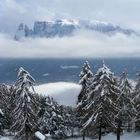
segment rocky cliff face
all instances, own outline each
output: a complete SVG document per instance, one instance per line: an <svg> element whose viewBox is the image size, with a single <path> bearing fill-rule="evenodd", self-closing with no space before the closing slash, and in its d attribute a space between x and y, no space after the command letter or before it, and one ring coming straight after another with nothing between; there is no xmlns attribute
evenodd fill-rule
<svg viewBox="0 0 140 140"><path fill-rule="evenodd" d="M42 37L51 38L56 36L61 37L65 36L69 36L73 35L73 33L77 30L83 29L88 30L95 31L111 35L118 33L122 33L127 35L131 35L133 34L137 36L140 36L139 33L135 32L134 30L121 28L120 26L114 25L110 23L96 21L78 20L69 20L63 19L65 20L49 21L38 21L34 22L34 25L32 29L29 29L27 25L25 24L21 24L19 25L15 34L15 39L18 40L24 37L33 37L31 38L38 37Z"/></svg>

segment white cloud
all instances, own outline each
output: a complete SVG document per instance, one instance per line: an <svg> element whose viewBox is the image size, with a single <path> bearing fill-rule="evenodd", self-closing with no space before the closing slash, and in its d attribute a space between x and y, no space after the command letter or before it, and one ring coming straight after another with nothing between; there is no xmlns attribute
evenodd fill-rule
<svg viewBox="0 0 140 140"><path fill-rule="evenodd" d="M140 19L138 15L140 11L139 4L140 6L140 1L138 0L119 0L115 1L109 0L103 1L105 0L52 0L23 0L25 1L17 0L0 0L0 30L3 30L7 32L15 32L16 29L18 25L22 22L26 23L30 25L36 20L61 19L59 18L72 18L85 19L98 20L110 22L124 26L134 29L136 29L140 31L139 22L140 24Z"/></svg>
<svg viewBox="0 0 140 140"><path fill-rule="evenodd" d="M122 34L117 34L112 36L108 36L103 34L98 33L94 33L82 31L83 32L76 33L73 37L69 37L59 38L58 37L49 39L45 38L27 39L23 39L23 40L19 42L14 40L8 36L1 34L0 37L0 57L13 57L38 58L88 58L115 57L139 57L140 51L140 41L139 37L130 36L126 36Z"/></svg>
<svg viewBox="0 0 140 140"><path fill-rule="evenodd" d="M51 83L35 86L35 91L38 93L43 95L44 96L49 96L54 98L59 104L69 106L73 106L73 107L75 106L77 101L77 97L81 89L81 86L77 84L73 83L63 82L58 82L56 83Z"/></svg>

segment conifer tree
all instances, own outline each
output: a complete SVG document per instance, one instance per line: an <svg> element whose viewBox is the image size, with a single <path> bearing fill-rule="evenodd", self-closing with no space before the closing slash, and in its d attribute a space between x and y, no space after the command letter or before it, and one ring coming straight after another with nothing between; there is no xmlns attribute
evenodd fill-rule
<svg viewBox="0 0 140 140"><path fill-rule="evenodd" d="M1 114L2 120L1 124L3 125L3 129L9 129L9 128L11 124L11 118L10 114L11 112L10 108L11 104L10 103L11 94L12 90L11 92L12 87L5 84L1 84L3 85L0 85L0 108L2 113Z"/></svg>
<svg viewBox="0 0 140 140"><path fill-rule="evenodd" d="M101 140L102 128L107 129L105 128L109 128L116 129L115 118L115 116L119 109L115 103L115 101L117 98L120 91L117 85L116 79L114 75L107 66L103 63L103 67L98 70L94 77L94 80L89 89L89 92L88 97L86 100L86 104L87 104L84 109L85 111L85 121L83 124L83 130L99 130L99 140Z"/></svg>
<svg viewBox="0 0 140 140"><path fill-rule="evenodd" d="M70 135L71 132L71 137L74 137L74 129L79 127L79 121L76 116L76 109L72 107L67 106L65 107L64 108L65 112L64 113L65 118L64 116L65 120L65 126L67 127L67 131L68 131Z"/></svg>
<svg viewBox="0 0 140 140"><path fill-rule="evenodd" d="M42 116L39 121L39 124L41 132L46 134L47 133L51 134L52 136L52 137L56 138L60 138L60 139L65 137L66 135L66 126L65 122L66 120L65 115L63 111L63 106L60 106L57 102L52 99L54 98L46 97L45 97L43 102L42 111L41 112Z"/></svg>
<svg viewBox="0 0 140 140"><path fill-rule="evenodd" d="M132 99L133 97L133 89L131 84L128 79L128 75L126 70L125 72L123 72L121 77L120 80L119 86L121 90L121 93L126 95L128 98Z"/></svg>
<svg viewBox="0 0 140 140"><path fill-rule="evenodd" d="M122 77L121 75L119 87L121 91L117 100L118 106L121 108L117 115L120 120L121 124L119 124L120 128L120 130L122 126L128 130L126 131L131 131L132 129L133 123L133 119L135 116L136 111L134 106L134 102L132 100L133 94L133 90L131 85L127 77L127 72L123 72Z"/></svg>
<svg viewBox="0 0 140 140"><path fill-rule="evenodd" d="M137 76L137 81L134 91L134 96L133 100L135 104L136 113L135 120L135 130L140 130L140 73L138 73Z"/></svg>
<svg viewBox="0 0 140 140"><path fill-rule="evenodd" d="M84 120L84 113L83 109L85 105L85 100L87 96L89 85L92 83L93 79L93 74L92 72L88 61L86 61L83 66L79 76L80 78L79 84L81 85L81 90L78 96L77 107L77 116L79 119L79 123L82 124ZM83 140L85 139L85 133L83 130ZM82 127L81 125L78 127Z"/></svg>
<svg viewBox="0 0 140 140"><path fill-rule="evenodd" d="M54 109L55 111L55 108L51 98L49 96L47 97L41 97L41 109L39 113L39 119L40 117L39 122L40 131L43 133L47 133L46 134L50 133L54 133L53 130L54 129L50 126L52 126L52 122L50 121L51 115L53 111Z"/></svg>
<svg viewBox="0 0 140 140"><path fill-rule="evenodd" d="M6 124L5 118L6 120L5 116L4 111L6 108L5 104L6 106L5 101L6 103L6 94L4 94L4 88L5 86L4 85L0 85L0 135L4 134L3 133L4 128L7 128L4 126L6 126L5 122Z"/></svg>
<svg viewBox="0 0 140 140"><path fill-rule="evenodd" d="M5 119L4 112L3 114L2 109L0 109L0 135L3 135L4 133L5 124L4 123Z"/></svg>
<svg viewBox="0 0 140 140"><path fill-rule="evenodd" d="M12 131L15 132L17 140L34 140L34 134L37 129L37 119L38 107L38 103L34 95L35 93L33 86L35 81L33 77L25 70L21 67L19 70L18 74L18 78L17 81L15 85L15 98L14 100L16 104L15 108L14 108L12 113L13 117L13 124L11 128Z"/></svg>
<svg viewBox="0 0 140 140"><path fill-rule="evenodd" d="M0 136L3 135L3 132L6 125L5 123L5 119L4 108L5 110L4 106L5 108L4 104L5 106L5 101L6 95L4 95L3 89L3 85L0 85Z"/></svg>
<svg viewBox="0 0 140 140"><path fill-rule="evenodd" d="M86 61L82 67L82 69L79 76L80 78L79 84L83 87L82 88L78 96L78 103L76 104L80 104L81 103L83 98L87 92L86 89L87 91L88 86L92 83L93 77L93 73L92 72L88 61Z"/></svg>

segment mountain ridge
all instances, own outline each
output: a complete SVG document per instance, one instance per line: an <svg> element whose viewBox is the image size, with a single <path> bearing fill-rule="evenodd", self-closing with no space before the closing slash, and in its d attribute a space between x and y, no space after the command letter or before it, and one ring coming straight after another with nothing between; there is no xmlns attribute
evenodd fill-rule
<svg viewBox="0 0 140 140"><path fill-rule="evenodd" d="M64 20L48 21L35 21L32 29L29 28L27 24L21 23L18 27L15 34L15 40L19 40L24 37L29 37L33 38L40 37L52 38L57 36L60 37L68 36L72 36L75 31L83 29L91 31L94 31L102 33L109 35L113 35L117 33L121 33L127 35L131 35L140 36L140 34L136 31L132 29L127 28L123 28L118 25L117 25L110 23L93 20L72 20L62 19Z"/></svg>

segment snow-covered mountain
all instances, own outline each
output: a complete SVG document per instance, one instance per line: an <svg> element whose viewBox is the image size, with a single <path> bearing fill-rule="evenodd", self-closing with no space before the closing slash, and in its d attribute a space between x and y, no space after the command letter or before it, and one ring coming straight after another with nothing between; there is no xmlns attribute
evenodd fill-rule
<svg viewBox="0 0 140 140"><path fill-rule="evenodd" d="M105 22L94 21L84 20L70 20L62 19L64 20L48 21L38 21L34 22L34 25L32 29L29 28L28 25L24 24L21 24L19 25L15 34L15 39L18 40L23 37L44 37L51 38L56 36L61 37L65 36L69 36L73 35L74 31L82 29L93 31L97 31L103 33L105 33L111 35L118 33L122 33L128 35L132 35L140 36L140 34L137 32L131 29L127 29L120 27L120 26Z"/></svg>

